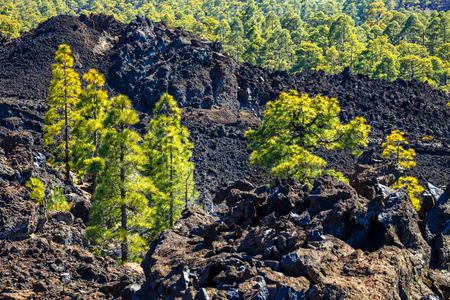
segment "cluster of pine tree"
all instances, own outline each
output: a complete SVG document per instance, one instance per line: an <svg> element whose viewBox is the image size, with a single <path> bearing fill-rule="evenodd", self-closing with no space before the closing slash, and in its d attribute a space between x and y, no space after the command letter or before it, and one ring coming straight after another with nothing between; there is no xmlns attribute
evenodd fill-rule
<svg viewBox="0 0 450 300"><path fill-rule="evenodd" d="M55 156L53 164L64 164L66 181L71 180L71 170L77 171L79 179L89 175L93 188L92 206L87 234L100 247L116 247L121 244L121 262L135 259L142 255L143 246L157 233L163 229L171 227L181 211L195 195L193 176L194 166L189 160L192 155L193 144L188 141L189 131L180 124L180 110L176 101L168 94L163 95L154 112L154 117L149 124L148 133L143 140L133 127L139 120L137 113L132 108L130 100L125 96L121 95L110 98L104 89L105 79L95 68L84 74L83 78L87 86L82 90L79 76L73 69L73 60L69 45L61 45L55 56L56 63L52 67L53 76L48 99L50 106L45 119L45 143L51 147Z"/></svg>
<svg viewBox="0 0 450 300"><path fill-rule="evenodd" d="M320 69L332 74L341 71L347 66L357 73L365 74L373 78L392 80L399 78L426 81L435 86L448 90L450 82L450 12L429 11L428 7L439 7L441 1L433 0L303 0L294 1L280 0L244 1L212 0L193 0L187 1L165 0L154 1L144 0L70 0L10 1L0 0L0 28L8 37L17 37L22 32L29 30L49 17L59 14L100 13L112 14L124 22L129 22L137 15L144 15L155 21L164 21L172 26L179 26L196 34L222 43L226 51L237 60L260 65L266 68L307 72Z"/></svg>

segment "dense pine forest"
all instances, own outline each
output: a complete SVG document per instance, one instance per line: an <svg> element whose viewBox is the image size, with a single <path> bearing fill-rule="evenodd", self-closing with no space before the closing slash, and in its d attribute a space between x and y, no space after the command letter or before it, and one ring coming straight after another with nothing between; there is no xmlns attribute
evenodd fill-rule
<svg viewBox="0 0 450 300"><path fill-rule="evenodd" d="M350 67L354 73L361 73L377 79L392 80L399 78L422 81L446 90L450 89L450 14L443 1L429 0L385 0L378 2L370 0L327 0L267 1L189 0L185 1L111 0L45 0L35 1L13 0L0 0L0 29L7 38L16 38L50 17L61 14L99 13L112 14L123 22L129 22L137 15L144 15L155 21L163 21L174 27L181 27L199 36L221 43L226 51L237 60L259 65L264 68L306 72L322 70L333 75L346 67Z"/></svg>

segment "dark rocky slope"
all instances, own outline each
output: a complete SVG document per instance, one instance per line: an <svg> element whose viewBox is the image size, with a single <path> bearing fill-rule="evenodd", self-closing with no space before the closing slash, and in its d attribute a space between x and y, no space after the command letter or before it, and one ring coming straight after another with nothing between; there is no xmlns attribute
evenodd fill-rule
<svg viewBox="0 0 450 300"><path fill-rule="evenodd" d="M406 131L418 153L418 165L413 172L425 184L427 180L445 189L450 173L450 111L444 104L449 101L448 95L421 83L398 80L390 83L344 73L331 76L321 73L292 75L282 72L271 72L251 65L238 63L224 54L219 45L192 37L190 33L140 18L128 25L122 24L109 16L76 17L64 16L52 18L14 42L0 37L0 238L0 299L23 298L61 299L112 298L131 292L126 286L138 281L138 271L114 267L110 260L93 258L83 251L89 247L81 238L90 204L80 187L63 184L61 173L45 164L48 153L43 146L43 117L48 107L45 101L51 76L51 64L59 44L66 43L72 47L77 72L84 73L94 66L106 75L110 93L124 93L130 96L142 119L137 128L143 133L153 105L165 91L173 94L183 107L183 122L189 127L195 146L196 182L203 199L211 199L217 188L243 178L257 185L263 182L261 170L249 167L247 142L243 136L244 132L259 123L265 103L291 88L314 95L318 93L339 98L342 109L341 118L346 121L356 116L365 116L372 126L371 146L379 148L382 138L394 128ZM343 189L338 196L329 197L324 207L310 199L311 192L292 183L276 192L268 188L243 190L239 186L229 192L237 199L228 201L230 209L219 217L212 217L200 212L187 212L174 231L164 232L153 245L143 265L148 279L139 295L198 293L197 299L207 299L206 293L229 289L233 293L242 284L240 297L251 297L259 285L264 293L324 295L363 295L366 290L383 299L392 288L376 290L381 285L396 287L392 298L434 294L448 297L448 276L435 268L448 268L448 202L436 196L436 207L428 213L435 222L420 222L403 194L395 203L385 194L381 197L374 185L378 179L365 180L363 176L355 186L360 196L347 185L323 182L327 186L336 185ZM38 208L28 197L23 183L31 176L42 178L47 186L47 195L54 186L63 186L66 197L75 203L71 214L60 216ZM300 275L277 269L286 253L308 251L317 265L308 269L305 261ZM352 174L355 160L347 153L323 152L331 166ZM290 219L291 212L300 215L307 210L312 224L304 224ZM370 224L360 224L354 213L371 211L379 215L366 214ZM172 287L186 286L186 278L190 278L186 288L172 291ZM431 141L421 140L424 135L433 136ZM328 239L321 240L320 227ZM173 245L180 245L177 253L173 253ZM385 268L370 271L373 265ZM358 294L345 294L354 290L362 291ZM270 228L269 239L262 237ZM341 225L344 231L332 232ZM23 282L28 270L30 280ZM60 260L68 263L60 269ZM363 289L364 281L372 288ZM92 271L83 274L84 266ZM168 254L173 256L158 260ZM353 282L357 276L361 282Z"/></svg>

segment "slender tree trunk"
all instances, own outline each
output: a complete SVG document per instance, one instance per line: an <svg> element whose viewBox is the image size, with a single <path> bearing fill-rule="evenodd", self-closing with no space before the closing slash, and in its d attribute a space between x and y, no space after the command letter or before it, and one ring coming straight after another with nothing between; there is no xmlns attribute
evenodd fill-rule
<svg viewBox="0 0 450 300"><path fill-rule="evenodd" d="M444 24L443 29L443 43L446 43L446 27Z"/></svg>
<svg viewBox="0 0 450 300"><path fill-rule="evenodd" d="M121 205L121 228L125 233L125 234L121 243L122 261L123 262L127 262L128 260L128 249L127 230L128 232L127 223L127 207L125 203L126 192L125 191L125 170L123 165L124 161L124 148L125 147L121 146L120 161L120 178L122 186L120 191L122 204ZM121 131L123 131L123 124L121 127Z"/></svg>
<svg viewBox="0 0 450 300"><path fill-rule="evenodd" d="M123 263L128 261L128 242L127 237L125 234L121 243L121 251L122 253L121 258ZM121 207L121 227L123 230L127 230L127 209L125 204L122 204Z"/></svg>
<svg viewBox="0 0 450 300"><path fill-rule="evenodd" d="M191 175L191 173L189 169L188 170L188 175L185 182L185 209L187 209L188 205L188 182Z"/></svg>
<svg viewBox="0 0 450 300"><path fill-rule="evenodd" d="M174 223L173 213L174 205L173 185L173 157L172 146L170 146L170 187L171 185L170 194L170 227L173 227Z"/></svg>
<svg viewBox="0 0 450 300"><path fill-rule="evenodd" d="M70 176L69 155L69 151L68 146L69 142L68 121L68 113L67 92L67 75L65 74L64 85L65 86L64 91L65 97L64 95L65 101L65 107L64 111L65 119L65 178L68 183L70 180ZM64 72L66 73L66 69L65 67Z"/></svg>
<svg viewBox="0 0 450 300"><path fill-rule="evenodd" d="M97 128L94 132L94 149L93 156L94 158L97 157L97 151L98 137ZM94 103L98 102L97 101L97 86L95 85ZM94 111L94 120L97 121L97 108L95 108Z"/></svg>
<svg viewBox="0 0 450 300"><path fill-rule="evenodd" d="M94 147L93 158L95 158L97 157L98 139L98 134L96 129L94 132ZM96 190L97 184L97 174L93 174L92 177L92 193L91 200L93 200L93 197ZM97 110L95 107L94 114L94 120L97 120ZM96 95L95 93L94 100L95 98L94 102L96 102ZM95 92L96 90L96 85L95 87Z"/></svg>

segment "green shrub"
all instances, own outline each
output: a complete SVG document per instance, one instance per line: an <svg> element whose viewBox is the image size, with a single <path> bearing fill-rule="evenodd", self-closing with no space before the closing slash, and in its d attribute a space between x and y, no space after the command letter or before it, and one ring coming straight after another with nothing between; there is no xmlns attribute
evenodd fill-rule
<svg viewBox="0 0 450 300"><path fill-rule="evenodd" d="M38 205L41 203L44 197L44 192L45 186L43 182L39 179L37 178L31 177L30 180L25 183L25 186L31 190L29 194L30 198L34 200Z"/></svg>
<svg viewBox="0 0 450 300"><path fill-rule="evenodd" d="M64 195L61 187L55 187L53 191L47 204L47 209L50 210L65 211L69 211L72 205L72 204L67 203L66 199Z"/></svg>
<svg viewBox="0 0 450 300"><path fill-rule="evenodd" d="M394 186L395 189L399 189L405 186L406 186L408 192L410 196L412 202L416 210L419 211L421 207L420 200L421 195L424 190L424 188L418 184L418 179L414 177L408 176L404 177L400 177L397 182Z"/></svg>

